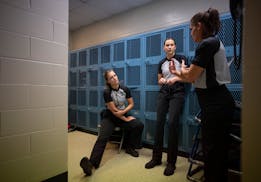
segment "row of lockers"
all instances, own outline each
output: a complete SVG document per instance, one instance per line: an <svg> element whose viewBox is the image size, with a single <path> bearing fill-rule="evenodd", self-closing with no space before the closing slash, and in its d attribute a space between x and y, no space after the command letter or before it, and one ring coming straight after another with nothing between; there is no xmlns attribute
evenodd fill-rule
<svg viewBox="0 0 261 182"><path fill-rule="evenodd" d="M133 98L135 102L135 106L132 112L137 117L144 123L143 142L152 144L155 131L156 105L156 100L159 88L157 84L157 70L158 62L166 55L163 51L163 42L166 38L170 37L174 38L177 46L176 53L186 55L189 61L193 58L194 50L196 45L191 38L188 23L168 29L134 36L111 42L105 44L70 52L69 67L69 122L72 124L90 131L97 132L97 126L100 121L100 111L104 108L103 93L104 86L103 71L109 68L113 68L118 75L121 82L131 88ZM192 85L186 83L186 100L180 121L180 136L179 141L180 150L186 151L189 150L192 144L192 136L196 127L193 118L199 109L196 97ZM233 21L230 15L224 15L221 17L222 23L222 29L218 35L225 45L228 61L233 57ZM228 86L236 100L241 100L241 69L237 70L233 62L230 67L232 79L232 83ZM239 46L239 36L237 33L237 51ZM165 137L165 146L167 143L167 137ZM166 135L168 127L166 123Z"/></svg>

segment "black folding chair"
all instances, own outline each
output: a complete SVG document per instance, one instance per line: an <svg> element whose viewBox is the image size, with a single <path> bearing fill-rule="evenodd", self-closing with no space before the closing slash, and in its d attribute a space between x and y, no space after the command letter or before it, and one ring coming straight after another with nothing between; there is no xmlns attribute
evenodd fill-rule
<svg viewBox="0 0 261 182"><path fill-rule="evenodd" d="M241 173L242 175L240 164L240 147L242 142L241 135L241 103L237 101L236 102L236 106L233 119L231 131L230 135L232 140L231 139L231 143L229 153L229 176L234 176L230 178L237 179L239 180L229 180L232 181L240 181ZM203 157L203 153L200 146L201 140L200 132L201 126L201 111L199 111L196 115L194 119L194 120L197 124L197 129L195 134L193 138L194 141L191 152L188 159L189 163L190 163L189 168L187 174L187 179L194 182L200 182L204 179L202 175L195 175L198 173L202 170L204 166Z"/></svg>

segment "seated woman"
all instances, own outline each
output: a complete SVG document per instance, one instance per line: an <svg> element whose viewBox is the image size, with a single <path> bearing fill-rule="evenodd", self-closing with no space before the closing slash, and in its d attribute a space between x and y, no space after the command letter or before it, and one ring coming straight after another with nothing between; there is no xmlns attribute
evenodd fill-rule
<svg viewBox="0 0 261 182"><path fill-rule="evenodd" d="M106 82L106 87L104 91L104 98L106 105L106 110L102 114L102 119L101 124L100 133L94 146L91 153L90 159L83 157L80 162L80 165L87 176L91 176L93 167L96 169L99 167L102 158L107 142L112 134L116 125L124 128L125 132L128 137L125 141L126 147L126 153L127 153L134 157L138 157L139 153L134 149L140 148L142 135L144 124L134 117L127 114L134 106L134 102L130 90L126 86L120 85L117 74L112 70L107 70L104 74L104 78Z"/></svg>

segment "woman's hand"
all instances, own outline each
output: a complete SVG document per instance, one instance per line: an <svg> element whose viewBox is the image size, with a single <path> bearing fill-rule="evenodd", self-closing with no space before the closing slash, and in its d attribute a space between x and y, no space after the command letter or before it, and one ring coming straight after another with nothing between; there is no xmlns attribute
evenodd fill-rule
<svg viewBox="0 0 261 182"><path fill-rule="evenodd" d="M184 73L188 68L186 64L185 66L185 61L183 60L182 59L181 68L182 69L178 70L177 69L173 71L173 75L174 74L178 76L181 77L183 71Z"/></svg>
<svg viewBox="0 0 261 182"><path fill-rule="evenodd" d="M129 122L137 118L134 117L132 116L127 116L125 120L127 122Z"/></svg>
<svg viewBox="0 0 261 182"><path fill-rule="evenodd" d="M158 82L160 85L167 84L167 80L166 79L162 77L163 78L160 78Z"/></svg>
<svg viewBox="0 0 261 182"><path fill-rule="evenodd" d="M178 81L180 81L182 80L178 77L174 77L172 78L168 80L167 80L166 84L171 85Z"/></svg>
<svg viewBox="0 0 261 182"><path fill-rule="evenodd" d="M182 59L181 69L182 68L187 68L187 65L185 65L185 60Z"/></svg>

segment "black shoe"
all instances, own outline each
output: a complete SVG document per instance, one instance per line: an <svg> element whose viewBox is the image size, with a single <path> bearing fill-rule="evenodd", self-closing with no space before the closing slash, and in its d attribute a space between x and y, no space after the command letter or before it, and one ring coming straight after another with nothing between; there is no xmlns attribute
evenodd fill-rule
<svg viewBox="0 0 261 182"><path fill-rule="evenodd" d="M138 157L139 155L139 153L133 149L131 148L127 148L126 150L126 154L127 153L134 157Z"/></svg>
<svg viewBox="0 0 261 182"><path fill-rule="evenodd" d="M163 163L161 161L153 160L152 158L152 160L145 164L145 168L148 169L154 168L155 166L160 165Z"/></svg>
<svg viewBox="0 0 261 182"><path fill-rule="evenodd" d="M173 175L176 168L175 165L168 163L164 171L164 175L167 176Z"/></svg>
<svg viewBox="0 0 261 182"><path fill-rule="evenodd" d="M142 149L144 147L141 145L139 145L134 148L136 149Z"/></svg>
<svg viewBox="0 0 261 182"><path fill-rule="evenodd" d="M81 159L80 164L80 165L84 172L87 176L91 176L92 174L92 170L93 166L87 157L85 157Z"/></svg>

